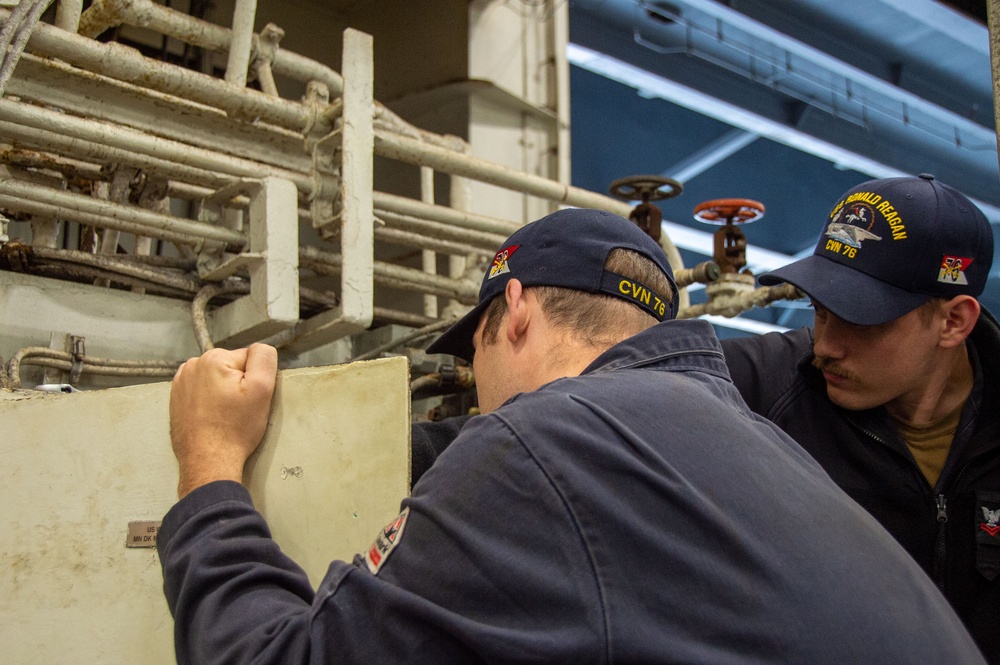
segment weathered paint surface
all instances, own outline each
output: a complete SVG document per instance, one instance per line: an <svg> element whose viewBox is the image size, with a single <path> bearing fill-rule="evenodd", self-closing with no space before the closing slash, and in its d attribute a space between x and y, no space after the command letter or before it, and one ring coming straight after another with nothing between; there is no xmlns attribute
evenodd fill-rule
<svg viewBox="0 0 1000 665"><path fill-rule="evenodd" d="M159 521L176 499L177 466L170 448L167 415L169 383L61 395L0 393L0 421L6 426L0 440L0 507L0 638L6 663L174 663L172 623L162 592L162 577L155 549L139 547L143 534L152 534L147 525L128 526L131 522ZM407 363L402 357L345 365L282 371L266 441L247 465L247 482L279 545L305 569L315 585L322 577L331 558L349 559L369 545L381 527L395 516L409 487L409 396Z"/></svg>

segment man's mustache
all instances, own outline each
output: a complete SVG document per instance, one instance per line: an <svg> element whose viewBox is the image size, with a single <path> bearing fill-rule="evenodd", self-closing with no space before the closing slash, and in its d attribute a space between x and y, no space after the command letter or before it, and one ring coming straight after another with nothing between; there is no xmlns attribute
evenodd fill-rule
<svg viewBox="0 0 1000 665"><path fill-rule="evenodd" d="M817 357L812 360L812 365L821 371L825 372L851 380L857 380L858 378L856 374L839 366L838 362L830 359Z"/></svg>

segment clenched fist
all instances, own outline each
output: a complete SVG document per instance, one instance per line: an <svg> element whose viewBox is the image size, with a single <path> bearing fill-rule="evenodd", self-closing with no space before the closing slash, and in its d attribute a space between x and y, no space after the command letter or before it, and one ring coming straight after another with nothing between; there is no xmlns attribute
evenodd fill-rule
<svg viewBox="0 0 1000 665"><path fill-rule="evenodd" d="M184 363L175 374L171 390L169 410L172 446L180 468L178 491L179 499L200 486L216 480L242 480L243 466L263 438L267 426L277 373L277 350L261 343L246 348L235 350L213 349Z"/></svg>

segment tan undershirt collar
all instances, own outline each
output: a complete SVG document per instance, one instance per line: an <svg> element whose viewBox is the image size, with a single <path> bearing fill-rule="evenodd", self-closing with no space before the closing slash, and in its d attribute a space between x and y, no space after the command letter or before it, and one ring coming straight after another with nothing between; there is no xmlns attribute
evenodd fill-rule
<svg viewBox="0 0 1000 665"><path fill-rule="evenodd" d="M961 403L956 409L937 420L927 423L916 425L893 416L893 420L896 424L900 434L905 441L922 472L932 487L935 485L944 467L960 418L963 406Z"/></svg>

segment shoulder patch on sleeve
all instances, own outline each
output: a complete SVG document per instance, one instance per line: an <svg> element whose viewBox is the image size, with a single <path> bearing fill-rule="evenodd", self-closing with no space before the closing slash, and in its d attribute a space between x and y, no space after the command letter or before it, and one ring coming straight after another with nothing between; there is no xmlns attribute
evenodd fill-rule
<svg viewBox="0 0 1000 665"><path fill-rule="evenodd" d="M365 554L364 561L369 571L376 575L388 557L401 540L403 532L409 513L409 507L405 507L397 518L383 528Z"/></svg>

